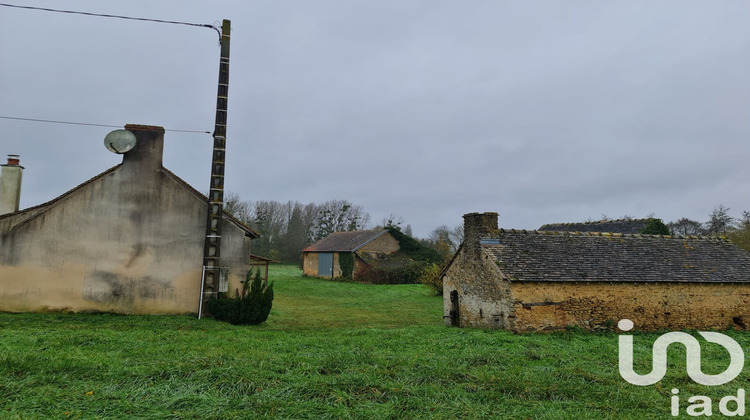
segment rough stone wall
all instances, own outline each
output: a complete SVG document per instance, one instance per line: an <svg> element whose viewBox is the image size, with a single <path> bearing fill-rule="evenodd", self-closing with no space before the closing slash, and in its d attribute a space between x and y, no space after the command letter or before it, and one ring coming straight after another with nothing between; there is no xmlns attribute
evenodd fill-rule
<svg viewBox="0 0 750 420"><path fill-rule="evenodd" d="M510 296L509 282L502 279L501 272L484 251L479 256L462 247L443 276L444 304L444 320L446 325L451 325L450 312L452 308L450 293L454 290L458 292L459 320L459 327L502 328L509 328L509 317L512 313L512 300Z"/></svg>
<svg viewBox="0 0 750 420"><path fill-rule="evenodd" d="M340 253L337 252L333 253L333 278L337 278L342 277L342 273L343 273L340 266L339 254Z"/></svg>
<svg viewBox="0 0 750 420"><path fill-rule="evenodd" d="M399 250L399 245L397 240L387 233L380 236L374 240L368 243L357 251L359 253L368 253L374 256L374 254L381 253L388 254L393 253Z"/></svg>
<svg viewBox="0 0 750 420"><path fill-rule="evenodd" d="M142 162L136 155L124 156L122 165L54 202L44 211L11 229L0 230L0 310L16 312L33 311L105 311L123 313L194 313L198 311L207 204L198 196L161 169L160 160L150 155ZM223 226L222 263L230 267L230 287L237 287L249 267L249 238L231 222L225 220ZM139 144L136 148L148 149L162 139L162 134L137 133ZM5 222L0 227L8 228L11 222ZM10 216L16 223L22 217Z"/></svg>
<svg viewBox="0 0 750 420"><path fill-rule="evenodd" d="M303 274L309 276L313 277L317 277L318 273L318 252L305 252L303 258Z"/></svg>
<svg viewBox="0 0 750 420"><path fill-rule="evenodd" d="M635 283L515 282L511 285L514 315L510 327L517 331L532 331L562 329L571 324L587 329L609 328L623 318L634 320L636 330L647 331L653 330L708 329L724 329L728 327L745 328L745 322L750 327L750 285L727 283L717 284L695 283Z"/></svg>
<svg viewBox="0 0 750 420"><path fill-rule="evenodd" d="M308 276L315 277L320 277L318 274L319 254L321 253L315 252L306 252L304 257L303 264L303 274ZM339 264L339 253L335 252L337 253L333 253L333 278L341 277L342 271ZM331 278L326 276L323 278Z"/></svg>

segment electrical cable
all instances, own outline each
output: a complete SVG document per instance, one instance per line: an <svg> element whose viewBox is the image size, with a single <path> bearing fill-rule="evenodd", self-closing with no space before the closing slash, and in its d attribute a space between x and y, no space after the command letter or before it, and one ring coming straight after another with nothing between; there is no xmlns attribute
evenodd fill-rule
<svg viewBox="0 0 750 420"><path fill-rule="evenodd" d="M220 29L214 25L193 23L187 22L167 20L147 18L117 15L105 14L67 10L55 9L38 7L17 5L4 3L0 3L0 6L7 7L40 11L54 12L59 13L84 15L89 16L113 18L141 21L160 23L171 24L210 28L216 30L220 39L222 35Z"/></svg>
<svg viewBox="0 0 750 420"><path fill-rule="evenodd" d="M0 3L0 6L7 7L31 10L90 16L122 19L140 21L191 26L208 28L216 30L220 39L222 35L220 29L215 25L191 23L187 22L157 19L136 17L76 11L27 6L4 3ZM91 126L114 128L121 128L121 126L115 125L88 123L41 119L27 118L4 116L0 116L0 119L4 119L34 122L50 123L74 125ZM207 134L211 133L208 131L186 130L171 129L164 131Z"/></svg>
<svg viewBox="0 0 750 420"><path fill-rule="evenodd" d="M28 118L5 116L0 116L0 119L17 120L21 121L34 122L51 123L72 125L93 126L97 127L118 128L123 128L123 125L112 125L91 123L73 122L69 121L51 120L42 119ZM177 132L192 133L207 134L211 134L211 132L207 131L190 130L174 129L165 129L165 131Z"/></svg>

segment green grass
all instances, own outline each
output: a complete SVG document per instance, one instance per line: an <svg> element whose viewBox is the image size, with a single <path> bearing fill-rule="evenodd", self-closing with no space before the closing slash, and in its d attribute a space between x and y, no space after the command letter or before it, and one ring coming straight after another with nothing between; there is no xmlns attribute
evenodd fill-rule
<svg viewBox="0 0 750 420"><path fill-rule="evenodd" d="M714 416L718 416L718 399L746 386L747 374L722 387L703 387L692 383L684 373L684 352L671 352L669 374L661 383L648 387L632 386L620 378L617 369L617 335L610 333L515 334L499 331L446 328L442 323L442 301L422 285L367 285L305 278L293 267L273 267L270 278L275 282L276 301L268 321L260 326L239 326L186 316L132 316L68 314L0 314L0 418L273 418L372 418L633 419L669 417L670 389L680 388L684 413L687 397L698 394L714 397ZM635 337L640 372L649 370L651 344L659 334L640 334ZM705 342L704 371L711 374L723 370L729 357ZM728 331L746 349L750 349L750 336Z"/></svg>

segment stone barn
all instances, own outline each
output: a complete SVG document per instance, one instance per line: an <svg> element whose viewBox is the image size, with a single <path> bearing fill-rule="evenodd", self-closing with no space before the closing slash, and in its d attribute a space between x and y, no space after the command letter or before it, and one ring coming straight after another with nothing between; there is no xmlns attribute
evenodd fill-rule
<svg viewBox="0 0 750 420"><path fill-rule="evenodd" d="M135 148L123 154L122 163L103 172L51 201L18 212L17 203L10 213L0 215L0 311L20 312L31 311L101 311L121 313L197 313L199 308L208 198L162 166L164 128L151 126L127 125L126 129L134 133L137 140ZM259 237L257 233L228 214L224 214L222 229L222 265L228 268L228 287L230 291L240 286L250 265L250 240ZM23 169L15 158L10 164L16 172ZM18 191L10 187L3 190Z"/></svg>
<svg viewBox="0 0 750 420"><path fill-rule="evenodd" d="M464 241L441 275L444 287L444 319L446 324L464 327L499 328L521 331L555 330L573 326L589 329L608 329L622 319L631 319L640 330L745 328L750 321L750 254L723 237L670 236L588 231L542 230L534 231L498 229L497 213L472 213L464 215Z"/></svg>
<svg viewBox="0 0 750 420"><path fill-rule="evenodd" d="M357 278L357 273L366 265L382 256L393 254L399 250L399 243L387 230L379 229L377 230L369 230L342 232L335 232L302 250L303 254L303 271L305 275L314 277L335 278L342 277L343 273L341 266L342 255L352 256L354 262L353 273L353 278Z"/></svg>

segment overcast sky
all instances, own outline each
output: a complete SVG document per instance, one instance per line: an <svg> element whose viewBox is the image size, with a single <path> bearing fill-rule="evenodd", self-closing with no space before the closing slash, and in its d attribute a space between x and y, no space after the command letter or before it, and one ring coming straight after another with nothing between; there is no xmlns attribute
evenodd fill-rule
<svg viewBox="0 0 750 420"><path fill-rule="evenodd" d="M562 1L343 1L7 1L16 4L212 24L232 20L226 188L246 200L318 202L341 198L363 206L377 223L390 212L403 217L421 238L441 224L457 225L466 212L497 211L501 227L534 229L546 223L654 214L668 222L686 216L703 222L716 204L724 203L736 217L750 204L750 1ZM115 125L130 123L159 125L168 129L212 131L218 69L218 35L211 29L23 10L0 7L0 115ZM102 146L109 128L35 123L0 119L0 155L19 154L25 167L21 208L48 201L121 161ZM209 189L211 135L166 132L164 165L201 191Z"/></svg>

